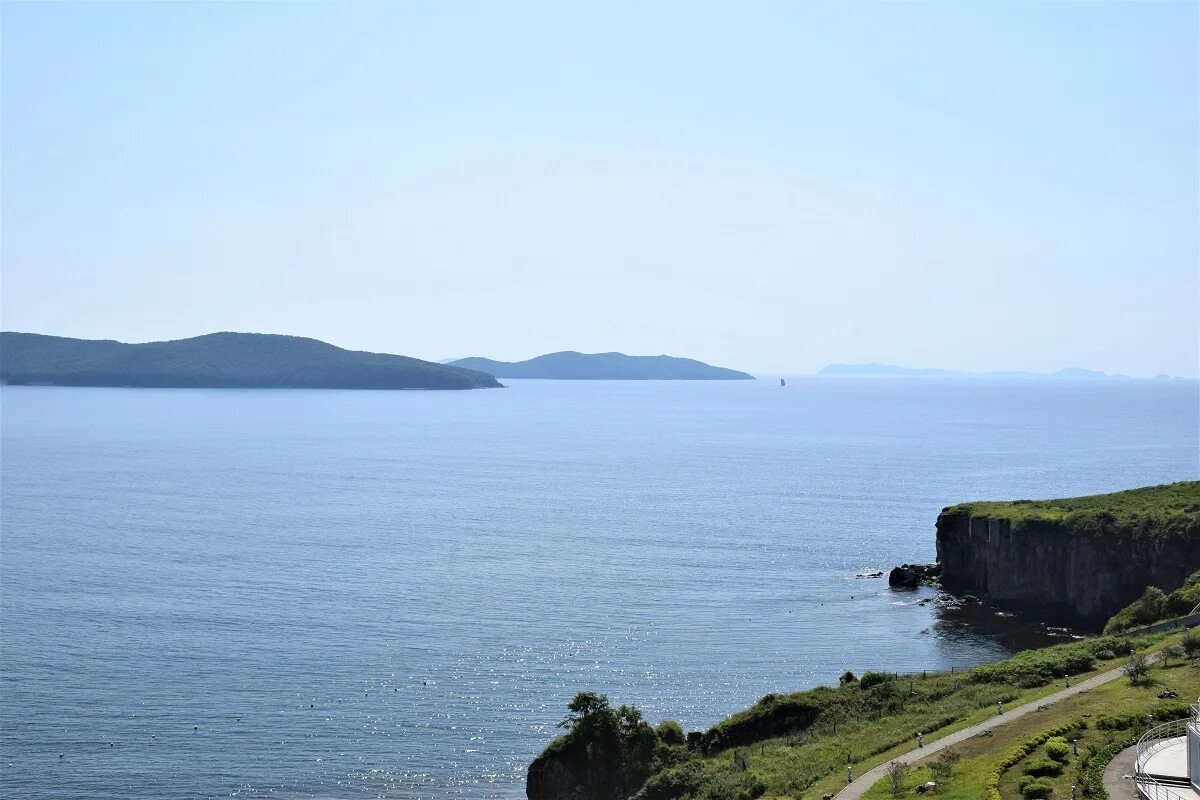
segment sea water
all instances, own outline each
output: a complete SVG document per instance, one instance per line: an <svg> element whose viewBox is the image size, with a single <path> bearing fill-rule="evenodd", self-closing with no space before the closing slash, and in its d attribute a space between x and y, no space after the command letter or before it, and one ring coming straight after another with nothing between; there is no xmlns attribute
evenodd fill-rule
<svg viewBox="0 0 1200 800"><path fill-rule="evenodd" d="M0 393L0 795L13 798L384 797L409 798L520 798L527 764L554 735L571 696L589 689L699 730L766 694L834 682L843 669L944 670L999 658L1044 633L994 616L964 620L927 603L931 592L899 593L856 573L934 559L934 519L944 505L967 500L1068 496L1198 478L1199 392L1195 381L875 379L794 378L787 382L512 382L508 389L459 392L166 390L6 387Z"/></svg>

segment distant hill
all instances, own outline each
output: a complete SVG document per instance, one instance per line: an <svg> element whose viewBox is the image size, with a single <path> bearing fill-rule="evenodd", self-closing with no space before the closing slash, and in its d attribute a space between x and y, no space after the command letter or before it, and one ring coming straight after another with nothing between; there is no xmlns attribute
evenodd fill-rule
<svg viewBox="0 0 1200 800"><path fill-rule="evenodd" d="M30 385L187 388L334 388L357 389L469 389L501 386L492 375L403 356L345 350L315 339L280 335L222 332L181 340L128 345L114 340L87 340L14 332L0 332L0 383Z"/></svg>
<svg viewBox="0 0 1200 800"><path fill-rule="evenodd" d="M882 376L905 375L944 375L953 374L945 370L926 368L911 368L875 363L865 363L861 364L832 364L821 369L818 374L827 375L877 375Z"/></svg>
<svg viewBox="0 0 1200 800"><path fill-rule="evenodd" d="M586 354L573 351L565 351L540 356L521 362L503 362L479 357L465 358L453 361L452 365L482 371L504 378L525 378L579 380L597 379L614 380L754 380L753 376L743 372L709 365L696 360L666 356L631 356L615 352L595 354Z"/></svg>
<svg viewBox="0 0 1200 800"><path fill-rule="evenodd" d="M1081 379L1127 378L1127 375L1109 374L1100 371L1078 368L1065 368L1050 374L1021 371L1001 371L981 372L955 371L931 368L911 368L874 363L860 364L832 364L821 369L817 374L839 376L912 376L916 377L935 376L964 376L1018 378L1058 378Z"/></svg>

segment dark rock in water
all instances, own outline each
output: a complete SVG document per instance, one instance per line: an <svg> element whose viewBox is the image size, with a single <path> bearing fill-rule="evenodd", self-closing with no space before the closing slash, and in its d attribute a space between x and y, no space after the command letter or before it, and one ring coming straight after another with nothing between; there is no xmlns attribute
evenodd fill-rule
<svg viewBox="0 0 1200 800"><path fill-rule="evenodd" d="M922 585L935 586L939 585L939 577L942 570L939 563L925 565L911 564L905 564L891 570L889 574L889 585L894 588L916 588Z"/></svg>
<svg viewBox="0 0 1200 800"><path fill-rule="evenodd" d="M857 579L869 579L882 578L885 574L881 571L875 571L873 572L862 572L856 573L854 577Z"/></svg>

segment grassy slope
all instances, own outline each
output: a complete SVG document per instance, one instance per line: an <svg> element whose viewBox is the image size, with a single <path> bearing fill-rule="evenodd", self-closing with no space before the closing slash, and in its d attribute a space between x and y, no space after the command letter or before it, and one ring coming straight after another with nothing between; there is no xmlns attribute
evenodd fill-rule
<svg viewBox="0 0 1200 800"><path fill-rule="evenodd" d="M722 782L749 774L766 785L766 798L818 798L843 786L848 759L856 775L913 748L915 732L922 729L927 743L995 715L996 700L1009 704L1038 699L1062 688L1061 674L1069 673L1081 679L1124 664L1124 658L1115 655L1110 640L1092 639L1019 655L1006 661L964 672L905 677L865 690L856 684L837 688L825 687L776 699L774 704L795 699L818 705L823 710L815 723L805 731L766 737L699 759L705 780L692 791L664 793L661 797L715 797ZM761 702L717 725L713 730L725 730L766 715L772 704ZM1140 640L1140 646L1152 649L1162 646L1163 636ZM1080 654L1091 651L1101 657L1081 659ZM666 775L661 774L647 783L647 788Z"/></svg>
<svg viewBox="0 0 1200 800"><path fill-rule="evenodd" d="M1184 664L1177 660L1168 665L1153 668L1151 684L1135 687L1123 678L1048 707L1045 711L1025 716L995 730L990 736L971 739L956 748L963 757L947 786L935 796L944 800L977 800L984 796L986 778L1000 763L1010 748L1047 730L1078 719L1089 723L1080 735L1079 753L1082 758L1090 747L1098 747L1109 741L1126 739L1142 729L1108 731L1098 729L1094 723L1099 716L1130 712L1146 714L1169 703L1174 704L1200 696L1200 667L1192 663ZM1040 748L1003 774L1000 786L1001 796L1007 800L1021 798L1018 783L1025 763L1044 754ZM1056 798L1070 798L1070 786L1078 780L1076 770L1080 757L1072 757L1062 775L1048 779L1056 786ZM886 778L873 786L866 796L871 800L885 800L892 797L890 784ZM904 796L915 796L910 787L932 779L927 767L914 770L908 782L909 789ZM1168 686L1178 692L1180 700L1162 701L1155 696ZM810 796L821 797L819 791Z"/></svg>
<svg viewBox="0 0 1200 800"><path fill-rule="evenodd" d="M1188 520L1195 527L1200 509L1200 481L1186 481L1107 494L1049 500L1024 500L1000 502L975 502L956 505L946 509L946 513L958 513L1011 520L1017 527L1021 523L1067 521L1077 518L1108 514L1116 526L1136 526L1146 520L1169 523Z"/></svg>

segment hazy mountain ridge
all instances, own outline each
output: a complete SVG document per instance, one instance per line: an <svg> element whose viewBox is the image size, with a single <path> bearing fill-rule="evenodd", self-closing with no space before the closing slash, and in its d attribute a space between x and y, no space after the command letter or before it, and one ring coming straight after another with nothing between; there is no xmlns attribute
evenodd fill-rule
<svg viewBox="0 0 1200 800"><path fill-rule="evenodd" d="M543 355L520 362L505 362L479 357L462 358L450 363L455 366L484 371L502 378L517 378L579 380L754 380L753 376L745 372L714 366L692 359L667 356L632 356L616 352L586 354L575 351L562 351Z"/></svg>
<svg viewBox="0 0 1200 800"><path fill-rule="evenodd" d="M180 340L132 344L108 340L89 340L16 332L0 332L0 382L21 385L40 385L181 388L334 388L357 389L462 389L500 387L493 376L463 368L437 364L405 356L346 350L312 338L268 334L221 332Z"/></svg>
<svg viewBox="0 0 1200 800"><path fill-rule="evenodd" d="M933 368L912 368L876 363L866 363L848 364L840 363L828 365L817 372L821 375L842 376L906 376L910 377L961 376L1021 378L1119 379L1127 379L1131 377L1123 374L1111 374L1100 371L1074 367L1063 368L1052 373L1041 373L1029 371L990 371L982 372L949 370ZM1167 378L1172 376L1159 375L1158 378Z"/></svg>

